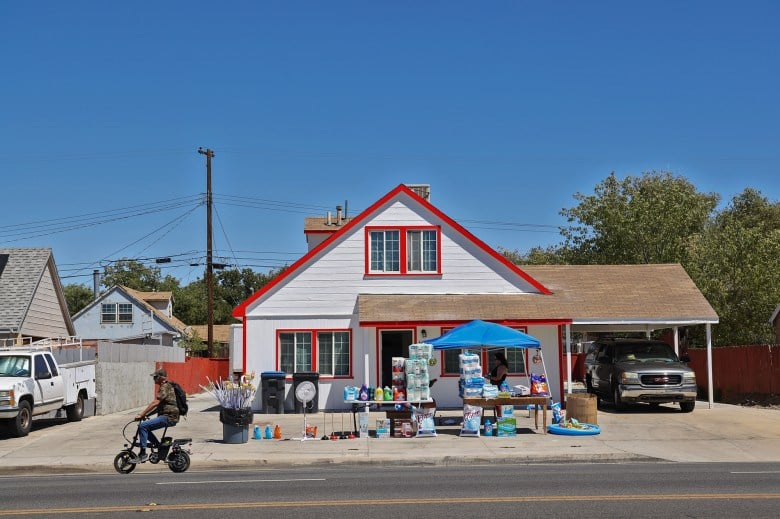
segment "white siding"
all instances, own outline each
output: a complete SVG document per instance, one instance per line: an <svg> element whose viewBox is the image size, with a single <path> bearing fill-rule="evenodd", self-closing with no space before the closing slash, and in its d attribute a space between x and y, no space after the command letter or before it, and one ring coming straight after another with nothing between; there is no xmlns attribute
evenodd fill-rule
<svg viewBox="0 0 780 519"><path fill-rule="evenodd" d="M396 201L385 210L341 238L336 244L323 251L273 290L252 304L246 315L281 316L330 316L349 315L353 314L358 293L383 294L401 293L418 294L511 293L536 292L535 288L476 245L432 214L421 215L400 201ZM421 276L365 276L365 226L418 226L422 225L441 225L441 275Z"/></svg>

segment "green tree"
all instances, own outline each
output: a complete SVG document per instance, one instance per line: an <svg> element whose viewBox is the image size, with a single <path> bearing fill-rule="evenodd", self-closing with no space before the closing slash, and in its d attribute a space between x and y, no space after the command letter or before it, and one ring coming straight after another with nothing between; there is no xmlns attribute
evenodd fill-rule
<svg viewBox="0 0 780 519"><path fill-rule="evenodd" d="M88 305L94 298L93 290L87 286L82 284L69 284L62 287L70 315L73 316Z"/></svg>
<svg viewBox="0 0 780 519"><path fill-rule="evenodd" d="M765 344L775 343L774 333L768 322L772 312L780 300L780 285L777 281L780 277L780 203L771 203L756 190L749 188L733 198L729 206L716 216L706 230L691 241L691 260L687 268L689 273L718 314L721 322L713 328L713 341L714 345ZM701 337L696 342L704 342Z"/></svg>
<svg viewBox="0 0 780 519"><path fill-rule="evenodd" d="M127 259L123 259L105 267L101 283L104 287L109 288L116 285L121 285L139 291L173 291L179 287L179 281L175 278L169 275L162 277L159 267L149 267L136 260Z"/></svg>
<svg viewBox="0 0 780 519"><path fill-rule="evenodd" d="M670 172L645 172L639 177L628 176L621 181L612 173L596 187L593 195L575 194L578 205L561 211L571 225L562 229L564 243L561 248L568 263L589 264L610 264L687 263L688 241L691 236L702 232L718 202L720 195L699 193L689 181L682 177L675 177Z"/></svg>
<svg viewBox="0 0 780 519"><path fill-rule="evenodd" d="M532 247L527 253L523 253L517 250L511 250L499 246L497 250L511 262L517 265L538 265L565 264L567 256L565 250L557 246L541 247Z"/></svg>

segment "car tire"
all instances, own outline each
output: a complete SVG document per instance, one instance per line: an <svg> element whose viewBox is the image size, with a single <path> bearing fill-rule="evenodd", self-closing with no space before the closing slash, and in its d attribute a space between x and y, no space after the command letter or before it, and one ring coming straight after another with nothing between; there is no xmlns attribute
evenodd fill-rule
<svg viewBox="0 0 780 519"><path fill-rule="evenodd" d="M613 386L613 407L616 412L622 412L625 408L625 404L624 404L620 395L620 390L618 385Z"/></svg>
<svg viewBox="0 0 780 519"><path fill-rule="evenodd" d="M693 411L695 407L695 401L691 401L693 402L680 402L680 407L682 412L685 413L689 413Z"/></svg>

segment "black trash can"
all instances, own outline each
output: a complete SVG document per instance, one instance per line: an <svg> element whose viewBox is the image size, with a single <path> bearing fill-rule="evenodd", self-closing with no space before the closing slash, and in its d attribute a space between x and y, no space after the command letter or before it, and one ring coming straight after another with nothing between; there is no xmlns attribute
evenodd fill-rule
<svg viewBox="0 0 780 519"><path fill-rule="evenodd" d="M296 398L295 397L295 392L302 381L309 381L313 383L315 387L315 394L313 400L307 403L306 410L307 413L313 412L315 413L319 411L318 401L319 395L319 386L318 388L319 373L315 372L297 372L293 374L293 393L295 404L295 413L299 414L303 413L303 403Z"/></svg>
<svg viewBox="0 0 780 519"><path fill-rule="evenodd" d="M253 419L253 412L251 408L243 408L235 409L222 407L220 410L220 420L223 424L223 442L231 444L242 443L247 443L249 427Z"/></svg>
<svg viewBox="0 0 780 519"><path fill-rule="evenodd" d="M261 372L261 388L262 410L264 414L284 414L285 388L285 379L286 373L282 372L273 371L271 372Z"/></svg>

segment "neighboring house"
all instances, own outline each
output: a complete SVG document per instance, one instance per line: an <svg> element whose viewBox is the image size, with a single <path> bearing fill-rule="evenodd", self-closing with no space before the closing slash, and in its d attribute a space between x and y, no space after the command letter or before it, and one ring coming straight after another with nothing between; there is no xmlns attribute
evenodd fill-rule
<svg viewBox="0 0 780 519"><path fill-rule="evenodd" d="M10 339L21 340L22 338L35 340L57 337L66 337L75 335L74 325L71 320L51 249L45 248L0 248L0 341Z"/></svg>
<svg viewBox="0 0 780 519"><path fill-rule="evenodd" d="M560 401L571 369L568 354L572 332L641 332L647 334L656 329L672 328L677 339L679 327L718 323L718 316L680 265L581 266L516 266L427 201L430 192L399 185L363 212L347 221L324 222L307 218L305 232L311 248L307 254L235 309L233 315L242 321L242 328L235 330L232 349L240 358L242 371L285 371L289 378L294 372L314 371L319 373L319 408L332 409L347 408L343 401L344 386L390 385L392 357L408 357L409 345L427 338L433 338L458 325L476 319L492 321L523 330L541 341L544 364L523 350L509 350L510 383L528 385L528 375L546 368L554 401ZM440 407L460 407L458 351L437 352L429 376L439 379L432 393ZM489 353L482 351L482 366L489 369ZM292 407L292 391L288 391L287 408Z"/></svg>
<svg viewBox="0 0 780 519"><path fill-rule="evenodd" d="M772 315L770 319L770 324L773 328L775 333L775 344L780 344L780 304L778 304Z"/></svg>
<svg viewBox="0 0 780 519"><path fill-rule="evenodd" d="M72 317L77 332L83 339L142 344L155 344L167 346L174 346L185 333L186 325L173 315L173 296L171 292L141 292L117 284L109 289Z"/></svg>
<svg viewBox="0 0 780 519"><path fill-rule="evenodd" d="M227 356L230 340L230 331L231 325L213 325L212 331L213 335L213 349L219 357ZM195 334L205 343L208 337L208 325L188 325L185 330L188 336L192 336Z"/></svg>

